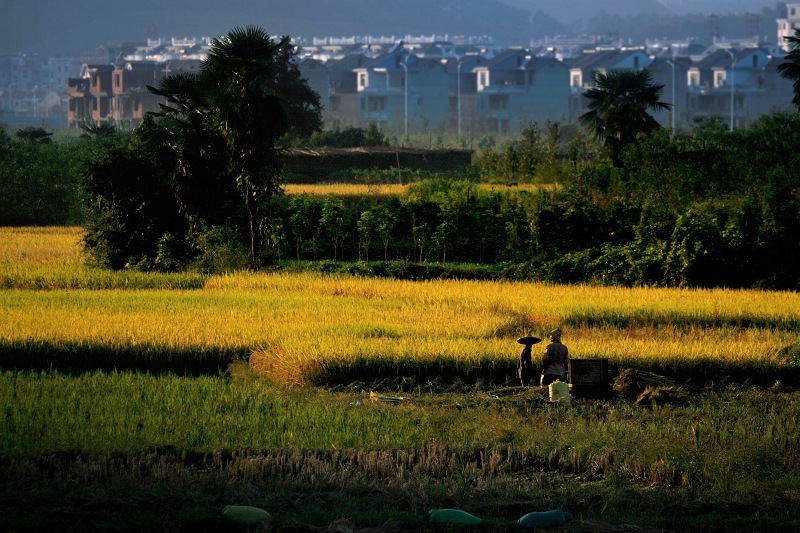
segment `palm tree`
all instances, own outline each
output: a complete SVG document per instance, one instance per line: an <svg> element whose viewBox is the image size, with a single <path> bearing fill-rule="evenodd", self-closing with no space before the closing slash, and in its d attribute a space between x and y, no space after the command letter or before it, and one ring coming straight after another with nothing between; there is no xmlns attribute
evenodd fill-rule
<svg viewBox="0 0 800 533"><path fill-rule="evenodd" d="M208 93L214 120L227 142L231 176L245 203L249 220L251 261L255 264L259 252L258 237L260 223L259 210L277 191L282 167L277 141L288 129L287 117L279 97L270 88L270 82L278 73L277 54L288 42L288 36L276 43L262 28L250 26L244 28L236 28L222 38L214 39L202 69L203 84Z"/></svg>
<svg viewBox="0 0 800 533"><path fill-rule="evenodd" d="M800 29L795 29L794 35L785 38L789 45L790 51L785 57L785 61L777 66L777 68L782 77L792 81L794 94L792 102L796 107L800 108Z"/></svg>
<svg viewBox="0 0 800 533"><path fill-rule="evenodd" d="M282 161L278 140L288 131L290 123L287 112L299 109L316 120L310 122L312 128L321 128L319 96L308 88L307 82L298 75L293 60L294 48L287 36L276 41L260 27L233 28L226 36L212 40L208 56L197 74L182 74L163 79L159 88L147 87L151 92L165 99L160 112L151 113L157 124L145 131L154 151L166 146L172 151L176 191L185 210L215 225L214 219L229 223L238 217L229 208L238 206L248 223L250 257L254 265L259 257L259 233L263 223L263 208L279 189Z"/></svg>
<svg viewBox="0 0 800 533"><path fill-rule="evenodd" d="M230 213L220 206L236 204L235 189L231 195L231 186L226 187L227 156L224 139L212 123L204 93L200 88L197 74L181 73L164 78L158 88L148 87L151 92L164 98L164 103L159 103L160 112L151 112L138 130L151 153L156 156L162 168L172 169L172 186L182 211L195 226L201 220L213 226L225 224Z"/></svg>
<svg viewBox="0 0 800 533"><path fill-rule="evenodd" d="M661 126L647 111L669 110L673 105L659 101L664 85L653 85L651 72L647 70L616 70L605 73L595 73L593 79L595 86L583 94L589 101L587 112L580 116L580 121L592 130L597 139L601 140L610 152L613 164L618 167L622 164L620 158L622 150L630 143L636 140L638 134L652 132Z"/></svg>

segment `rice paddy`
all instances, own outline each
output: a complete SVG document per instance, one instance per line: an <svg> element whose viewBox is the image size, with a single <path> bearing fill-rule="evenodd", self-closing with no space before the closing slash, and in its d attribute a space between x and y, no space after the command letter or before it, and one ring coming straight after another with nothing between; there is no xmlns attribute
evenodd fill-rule
<svg viewBox="0 0 800 533"><path fill-rule="evenodd" d="M0 249L0 306L3 310L0 335L2 345L107 347L113 353L148 346L165 353L198 350L249 354L252 365L268 379L296 384L330 385L329 376L365 381L367 372L375 377L412 377L412 373L471 381L482 379L495 383L513 379L517 337L530 333L542 337L551 329L561 326L573 358L606 357L614 367L681 368L693 369L705 365L781 376L797 363L783 354L800 340L800 294L784 292L559 286L534 283L441 280L420 282L326 275L317 273L243 272L207 277L191 274L150 274L104 271L83 267L77 252L79 234L73 229L49 232L30 230L28 246L21 246L22 230L3 230L3 245Z"/></svg>
<svg viewBox="0 0 800 533"><path fill-rule="evenodd" d="M290 526L298 516L320 527L346 515L363 526L385 527L390 517L410 529L433 528L421 518L430 507L459 507L488 518L494 531L516 530L509 517L560 506L577 518L667 528L779 529L797 527L800 401L793 387L800 370L800 295L788 292L561 286L533 283L438 280L419 282L283 271L161 275L97 270L82 263L79 231L73 228L0 228L0 403L6 411L0 425L0 501L7 503L0 530L52 525L57 516L67 530L81 530L91 520L178 530L193 522L185 516L160 521L177 506L211 521L225 504L257 504ZM573 358L607 357L613 369L632 368L655 372L689 385L691 393L640 405L625 400L579 401L564 409L548 406L545 389L515 387L516 337L529 333L542 337L552 328L561 327ZM90 503L62 517L78 498ZM121 511L111 516L99 511L111 505ZM153 516L140 514L136 505L146 505Z"/></svg>
<svg viewBox="0 0 800 533"><path fill-rule="evenodd" d="M283 189L287 195L295 195L306 194L312 196L402 196L409 192L409 185L385 183L378 184L340 183L320 183L318 184L286 184ZM552 184L519 184L509 185L481 183L474 185L482 190L490 192L533 191L557 188Z"/></svg>

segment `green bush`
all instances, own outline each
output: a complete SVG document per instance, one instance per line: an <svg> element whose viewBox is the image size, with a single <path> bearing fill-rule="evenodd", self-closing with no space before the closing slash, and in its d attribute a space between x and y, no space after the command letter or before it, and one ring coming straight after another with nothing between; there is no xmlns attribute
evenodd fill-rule
<svg viewBox="0 0 800 533"><path fill-rule="evenodd" d="M199 253L192 266L202 272L209 273L227 272L248 269L250 265L249 252L242 239L230 226L216 226L196 236L197 246Z"/></svg>
<svg viewBox="0 0 800 533"><path fill-rule="evenodd" d="M17 140L13 138L0 128L0 226L29 226L74 225L82 222L82 213L78 199L79 185L72 169L75 150L72 146L51 141L50 134L38 127L17 131Z"/></svg>

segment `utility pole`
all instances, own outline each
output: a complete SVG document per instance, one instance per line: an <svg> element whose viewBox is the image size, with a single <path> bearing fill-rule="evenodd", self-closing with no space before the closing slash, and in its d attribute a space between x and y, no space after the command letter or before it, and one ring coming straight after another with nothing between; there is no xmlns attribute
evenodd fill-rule
<svg viewBox="0 0 800 533"><path fill-rule="evenodd" d="M729 49L726 49L726 51L731 57L731 69L730 92L730 123L729 130L732 132L734 129L734 97L735 75L735 53Z"/></svg>

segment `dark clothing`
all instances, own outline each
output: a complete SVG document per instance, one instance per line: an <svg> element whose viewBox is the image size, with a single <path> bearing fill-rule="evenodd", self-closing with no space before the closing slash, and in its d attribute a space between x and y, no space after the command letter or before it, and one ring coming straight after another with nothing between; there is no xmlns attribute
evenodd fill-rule
<svg viewBox="0 0 800 533"><path fill-rule="evenodd" d="M553 382L558 381L567 382L567 375L543 374L541 377L541 386L547 386Z"/></svg>
<svg viewBox="0 0 800 533"><path fill-rule="evenodd" d="M557 380L567 382L567 376L569 360L568 351L567 347L559 341L553 339L551 343L547 346L542 359L543 368L542 373L542 386L548 385Z"/></svg>
<svg viewBox="0 0 800 533"><path fill-rule="evenodd" d="M535 373L532 361L532 345L526 343L520 354L517 370L518 376L521 381L522 386L528 386L530 382L534 379Z"/></svg>

